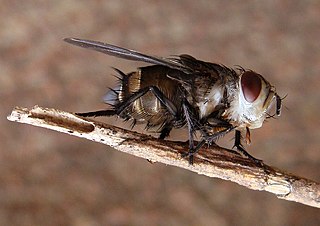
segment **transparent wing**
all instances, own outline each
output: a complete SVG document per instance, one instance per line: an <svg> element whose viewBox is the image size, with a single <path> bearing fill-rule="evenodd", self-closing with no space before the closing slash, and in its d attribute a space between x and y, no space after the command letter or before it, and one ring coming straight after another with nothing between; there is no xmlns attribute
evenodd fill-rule
<svg viewBox="0 0 320 226"><path fill-rule="evenodd" d="M150 56L133 50L127 49L113 45L105 43L94 41L82 39L72 38L65 38L64 41L71 44L81 47L91 49L109 55L129 60L138 61L140 61L153 64L166 66L171 68L174 69L185 71L189 71L191 69L189 69L180 63L171 59L162 58L153 56Z"/></svg>

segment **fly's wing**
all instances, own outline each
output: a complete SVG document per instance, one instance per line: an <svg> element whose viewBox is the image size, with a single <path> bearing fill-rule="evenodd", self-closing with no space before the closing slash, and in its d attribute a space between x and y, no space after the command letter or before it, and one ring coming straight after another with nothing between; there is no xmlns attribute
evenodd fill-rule
<svg viewBox="0 0 320 226"><path fill-rule="evenodd" d="M185 68L187 68L187 71L182 71L185 73L168 73L168 77L184 83L189 82L189 85L193 85L197 86L198 82L203 85L213 86L216 81L220 80L224 80L226 76L233 76L238 77L234 70L223 65L199 60L187 54L183 54L175 57L176 58L168 58L172 61L181 65Z"/></svg>
<svg viewBox="0 0 320 226"><path fill-rule="evenodd" d="M91 49L109 55L129 60L138 61L159 65L166 66L173 69L180 70L186 72L188 72L190 69L186 67L182 64L180 62L169 59L151 56L132 50L105 43L95 41L73 38L65 38L64 41L71 44L81 47Z"/></svg>
<svg viewBox="0 0 320 226"><path fill-rule="evenodd" d="M222 65L198 60L191 56L186 54L170 58L164 58L153 56L151 56L132 50L105 43L94 41L82 39L72 38L65 38L64 41L71 44L81 47L91 49L109 55L129 60L140 61L157 65L162 65L175 70L168 72L167 76L183 83L192 81L197 78L202 77L208 77L215 80L219 80L223 75L230 73L234 73L234 71Z"/></svg>
<svg viewBox="0 0 320 226"><path fill-rule="evenodd" d="M172 59L173 61L182 65L187 68L192 72L190 73L197 74L208 75L212 78L220 79L227 74L230 75L230 74L235 75L236 72L232 69L225 66L221 64L214 63L198 60L191 56L186 54L182 54L184 55L179 55L178 58L174 58Z"/></svg>
<svg viewBox="0 0 320 226"><path fill-rule="evenodd" d="M209 62L205 62L197 59L187 54L184 54L180 55L176 58L172 58L172 62L173 61L182 65L185 67L186 67L194 73L198 72L207 73L212 73L213 71L219 73L221 70L223 66L222 65Z"/></svg>

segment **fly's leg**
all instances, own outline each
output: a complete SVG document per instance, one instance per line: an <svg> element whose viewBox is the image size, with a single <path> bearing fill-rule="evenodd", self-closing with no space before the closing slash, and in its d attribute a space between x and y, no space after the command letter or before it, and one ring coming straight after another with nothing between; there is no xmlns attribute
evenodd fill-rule
<svg viewBox="0 0 320 226"><path fill-rule="evenodd" d="M170 124L166 124L162 129L160 132L159 140L160 139L162 140L169 136L170 133L172 129L172 125Z"/></svg>
<svg viewBox="0 0 320 226"><path fill-rule="evenodd" d="M153 86L149 86L142 89L131 95L128 99L116 106L115 107L114 109L110 110L103 110L91 112L81 113L76 113L77 115L85 117L93 117L108 116L119 115L131 104L138 99L143 96L149 91L153 93L156 97L167 109L175 118L177 115L177 109L175 106L157 87Z"/></svg>
<svg viewBox="0 0 320 226"><path fill-rule="evenodd" d="M145 95L149 91L153 93L155 96L168 111L170 113L176 118L177 116L177 109L175 105L155 86L151 86L141 89L133 94L127 99L121 103L113 107L115 108L111 110L103 110L91 112L81 113L75 113L78 115L84 117L93 117L108 116L119 115L128 107L134 102L138 99ZM169 135L171 131L173 126L169 123L164 125L163 129L161 130L159 138L163 139ZM135 123L134 121L133 125L133 127Z"/></svg>
<svg viewBox="0 0 320 226"><path fill-rule="evenodd" d="M190 148L190 138L189 140L189 151L186 153L182 154L183 159L184 158L188 158L186 157L190 158L188 160L190 165L193 165L194 160L194 156L198 151L206 142L206 141L207 140L203 139L198 143L196 147L194 147Z"/></svg>
<svg viewBox="0 0 320 226"><path fill-rule="evenodd" d="M197 128L195 124L196 120L193 115L191 110L192 108L186 99L184 99L182 105L185 118L188 128L188 133L189 149L187 154L183 154L182 156L185 157L189 157L189 162L192 166L193 162L193 154L190 154L194 152L195 152L194 138L194 134ZM170 124L166 124L162 130L159 138L162 139L163 139L167 136L168 136L172 128L172 125ZM200 148L202 145L199 147Z"/></svg>
<svg viewBox="0 0 320 226"><path fill-rule="evenodd" d="M177 109L175 105L160 91L158 87L154 86L150 86L141 89L137 92L132 95L126 100L120 104L117 110L117 115L121 114L121 112L125 110L128 106L141 97L145 95L149 91L155 95L155 96L160 102L168 111L173 117L177 118ZM163 128L160 133L159 139L163 139L167 137L170 133L172 129L172 124L165 124Z"/></svg>
<svg viewBox="0 0 320 226"><path fill-rule="evenodd" d="M232 127L229 123L229 126L225 127L226 128L222 130L213 134L214 135L209 135L203 131L202 130L203 135L202 133L203 138L202 139L193 150L190 150L185 157L189 157L189 162L192 166L193 162L193 157L200 149L205 143L207 143L211 144L215 142L219 137L223 136L228 133L234 129L234 127Z"/></svg>
<svg viewBox="0 0 320 226"><path fill-rule="evenodd" d="M257 159L251 155L246 151L241 143L241 132L238 130L236 130L235 133L235 140L234 147L236 147L239 152L248 158L252 160L259 165L263 165L263 164L262 160L258 159Z"/></svg>
<svg viewBox="0 0 320 226"><path fill-rule="evenodd" d="M143 96L148 92L152 92L155 96L161 103L162 105L166 107L169 112L175 117L177 116L177 109L173 103L155 86L150 86L141 89L135 93L131 95L128 99L121 103L115 110L117 113L117 115L121 114L128 106L138 99Z"/></svg>
<svg viewBox="0 0 320 226"><path fill-rule="evenodd" d="M150 86L141 89L135 93L133 94L126 100L119 105L116 110L116 114L119 115L131 104L143 96L148 92L151 91L160 102L168 111L173 116L177 119L177 109L175 105L160 91L158 87L154 86ZM170 133L172 129L172 124L168 123L164 125L164 126L160 133L159 139L165 139Z"/></svg>
<svg viewBox="0 0 320 226"><path fill-rule="evenodd" d="M90 112L80 113L75 113L76 115L84 117L96 117L107 116L111 116L116 115L116 111L114 110L101 110L97 111Z"/></svg>
<svg viewBox="0 0 320 226"><path fill-rule="evenodd" d="M189 164L192 165L193 163L194 157L192 153L194 152L194 134L196 129L194 124L193 121L192 115L191 108L187 100L184 99L183 104L183 109L188 128L189 147L188 153L187 154L183 154L182 157L189 157Z"/></svg>

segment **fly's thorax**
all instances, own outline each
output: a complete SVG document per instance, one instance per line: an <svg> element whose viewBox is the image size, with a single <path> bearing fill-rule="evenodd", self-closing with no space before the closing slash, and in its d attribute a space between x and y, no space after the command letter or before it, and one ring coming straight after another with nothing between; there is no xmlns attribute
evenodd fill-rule
<svg viewBox="0 0 320 226"><path fill-rule="evenodd" d="M230 108L225 112L224 116L237 126L242 127L247 127L251 129L260 128L264 121L267 116L267 112L271 105L272 101L276 96L274 88L261 75L256 73L252 71L242 71L238 84L239 89L237 93L234 97L230 104Z"/></svg>
<svg viewBox="0 0 320 226"><path fill-rule="evenodd" d="M200 119L206 117L216 110L222 101L224 97L224 93L225 87L220 83L222 82L218 82L215 84L210 88L209 88L207 93L201 99L197 104L197 106L199 109L199 115Z"/></svg>

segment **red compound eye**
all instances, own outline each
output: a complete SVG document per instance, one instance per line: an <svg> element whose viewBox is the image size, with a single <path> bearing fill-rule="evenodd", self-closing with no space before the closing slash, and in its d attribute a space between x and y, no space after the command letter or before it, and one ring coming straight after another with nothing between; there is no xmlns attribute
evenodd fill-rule
<svg viewBox="0 0 320 226"><path fill-rule="evenodd" d="M247 72L244 72L241 78L241 83L242 91L246 100L251 103L255 101L259 95L261 91L261 80L258 74L254 72L250 71L245 71Z"/></svg>

